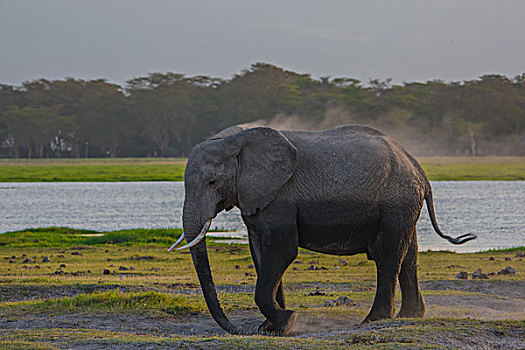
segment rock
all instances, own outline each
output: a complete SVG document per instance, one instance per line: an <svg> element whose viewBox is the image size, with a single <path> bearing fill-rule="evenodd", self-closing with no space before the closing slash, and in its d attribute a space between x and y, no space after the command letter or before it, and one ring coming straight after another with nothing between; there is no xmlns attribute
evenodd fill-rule
<svg viewBox="0 0 525 350"><path fill-rule="evenodd" d="M138 260L136 261L145 260L152 260L155 258L151 256L136 256L138 257L133 257L132 260Z"/></svg>
<svg viewBox="0 0 525 350"><path fill-rule="evenodd" d="M60 264L59 268L61 269L66 267L66 265L64 264Z"/></svg>
<svg viewBox="0 0 525 350"><path fill-rule="evenodd" d="M57 258L64 258L64 255L57 255Z"/></svg>
<svg viewBox="0 0 525 350"><path fill-rule="evenodd" d="M506 275L511 274L515 274L515 269L513 267L509 266L506 267L497 273L500 274Z"/></svg>
<svg viewBox="0 0 525 350"><path fill-rule="evenodd" d="M128 268L123 266L119 266L119 270L122 271L128 271L129 269Z"/></svg>
<svg viewBox="0 0 525 350"><path fill-rule="evenodd" d="M34 263L34 260L30 258L28 258L24 260L23 263Z"/></svg>
<svg viewBox="0 0 525 350"><path fill-rule="evenodd" d="M129 269L131 270L135 270L135 267L134 266L130 266Z"/></svg>
<svg viewBox="0 0 525 350"><path fill-rule="evenodd" d="M310 263L308 264L319 264L319 261L317 260L313 260L308 262Z"/></svg>
<svg viewBox="0 0 525 350"><path fill-rule="evenodd" d="M9 260L9 263L15 263L15 261L11 260Z"/></svg>
<svg viewBox="0 0 525 350"><path fill-rule="evenodd" d="M348 261L343 259L339 260L339 264L340 263L343 265L348 265Z"/></svg>
<svg viewBox="0 0 525 350"><path fill-rule="evenodd" d="M318 290L314 290L316 291L310 292L306 295L308 296L322 296L326 295L326 293Z"/></svg>
<svg viewBox="0 0 525 350"><path fill-rule="evenodd" d="M328 268L322 266L320 267L314 265L310 265L307 269L308 270L328 270Z"/></svg>
<svg viewBox="0 0 525 350"><path fill-rule="evenodd" d="M489 257L490 262L491 261L494 261L496 259L493 257Z"/></svg>
<svg viewBox="0 0 525 350"><path fill-rule="evenodd" d="M53 273L56 275L60 275L64 274L64 271L60 270L57 270Z"/></svg>
<svg viewBox="0 0 525 350"><path fill-rule="evenodd" d="M50 262L50 259L46 256L45 255L42 259L42 261L43 263L48 262Z"/></svg>
<svg viewBox="0 0 525 350"><path fill-rule="evenodd" d="M460 272L456 275L456 279L468 279L468 273L466 271L462 271Z"/></svg>
<svg viewBox="0 0 525 350"><path fill-rule="evenodd" d="M250 264L246 267L250 269L251 269L255 267L253 264Z"/></svg>
<svg viewBox="0 0 525 350"><path fill-rule="evenodd" d="M356 306L357 304L349 298L345 296L343 296L336 299L328 301L323 305L326 307L346 306Z"/></svg>
<svg viewBox="0 0 525 350"><path fill-rule="evenodd" d="M247 272L246 271L245 276L250 277L254 277L255 275L253 273Z"/></svg>
<svg viewBox="0 0 525 350"><path fill-rule="evenodd" d="M109 275L110 274L110 270L106 269L104 269L103 272L104 275Z"/></svg>
<svg viewBox="0 0 525 350"><path fill-rule="evenodd" d="M519 252L515 254L515 257L525 257L525 252Z"/></svg>
<svg viewBox="0 0 525 350"><path fill-rule="evenodd" d="M509 257L505 257L505 261L510 261L513 260Z"/></svg>
<svg viewBox="0 0 525 350"><path fill-rule="evenodd" d="M479 269L472 273L472 279L488 279L488 276L486 274L482 273L481 269Z"/></svg>
<svg viewBox="0 0 525 350"><path fill-rule="evenodd" d="M71 255L78 256L82 256L82 253L74 251L75 252L71 252Z"/></svg>
<svg viewBox="0 0 525 350"><path fill-rule="evenodd" d="M304 262L298 259L297 259L292 263L297 264L303 264Z"/></svg>
<svg viewBox="0 0 525 350"><path fill-rule="evenodd" d="M362 261L357 264L358 266L362 266L366 264L368 262L366 261Z"/></svg>
<svg viewBox="0 0 525 350"><path fill-rule="evenodd" d="M235 269L239 269L242 267L240 265L236 265L235 268Z"/></svg>
<svg viewBox="0 0 525 350"><path fill-rule="evenodd" d="M295 271L299 269L297 267L293 267L292 270Z"/></svg>

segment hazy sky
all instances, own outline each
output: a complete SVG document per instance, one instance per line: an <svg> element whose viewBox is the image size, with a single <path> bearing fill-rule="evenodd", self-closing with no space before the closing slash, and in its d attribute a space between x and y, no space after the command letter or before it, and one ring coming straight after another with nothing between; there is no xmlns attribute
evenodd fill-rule
<svg viewBox="0 0 525 350"><path fill-rule="evenodd" d="M74 0L0 0L0 83L19 85L24 81L40 78L59 79L70 76L85 79L104 78L117 83L152 72L170 71L190 75L203 74L227 78L256 62L271 63L284 68L314 76L351 77L366 81L372 78L392 78L397 83L438 79L449 81L474 79L484 74L497 73L511 77L525 72L525 0L412 0L402 1L346 0L302 1L270 0L259 1L239 0L198 1Z"/></svg>

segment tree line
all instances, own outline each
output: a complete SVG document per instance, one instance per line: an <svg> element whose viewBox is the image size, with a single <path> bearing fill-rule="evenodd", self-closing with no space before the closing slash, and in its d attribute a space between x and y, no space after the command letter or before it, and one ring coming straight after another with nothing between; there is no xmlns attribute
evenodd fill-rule
<svg viewBox="0 0 525 350"><path fill-rule="evenodd" d="M122 86L101 79L89 81L71 78L50 81L42 79L26 82L19 86L0 84L0 157L22 158L71 157L123 157L186 156L194 145L226 127L237 124L264 125L284 129L324 129L344 124L356 123L374 126L393 136L417 155L525 155L525 136L521 128L525 123L525 74L510 78L500 75L486 75L472 81L454 82L433 81L395 85L389 80L373 79L366 83L350 78L313 77L307 74L300 74L265 63L258 63L227 80L205 76L188 76L172 73L153 73L129 80Z"/></svg>

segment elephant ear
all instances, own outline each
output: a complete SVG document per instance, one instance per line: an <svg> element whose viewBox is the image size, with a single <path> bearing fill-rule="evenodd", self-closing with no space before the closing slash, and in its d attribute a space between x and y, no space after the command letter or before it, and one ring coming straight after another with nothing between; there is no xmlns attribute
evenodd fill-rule
<svg viewBox="0 0 525 350"><path fill-rule="evenodd" d="M281 132L270 128L262 127L244 130L223 140L231 147L236 150L239 164L238 181L237 185L239 206L243 215L252 215L269 204L275 197L294 172L297 161L297 150Z"/></svg>

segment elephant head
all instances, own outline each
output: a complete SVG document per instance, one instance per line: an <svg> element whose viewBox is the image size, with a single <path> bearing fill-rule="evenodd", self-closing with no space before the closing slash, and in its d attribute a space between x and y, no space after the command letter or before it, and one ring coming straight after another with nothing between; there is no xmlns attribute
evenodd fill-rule
<svg viewBox="0 0 525 350"><path fill-rule="evenodd" d="M204 238L213 218L222 210L228 210L236 206L240 208L242 215L247 216L253 215L272 201L292 175L296 166L296 149L281 132L268 128L256 128L244 130L235 127L223 131L212 138L195 146L189 157L185 173L185 198L183 212L183 223L184 233L181 238L170 250L181 243L184 237L189 244L178 249L190 248L194 265L210 312L218 324L230 333L238 334L243 332L229 321L224 314L218 300L211 273Z"/></svg>

